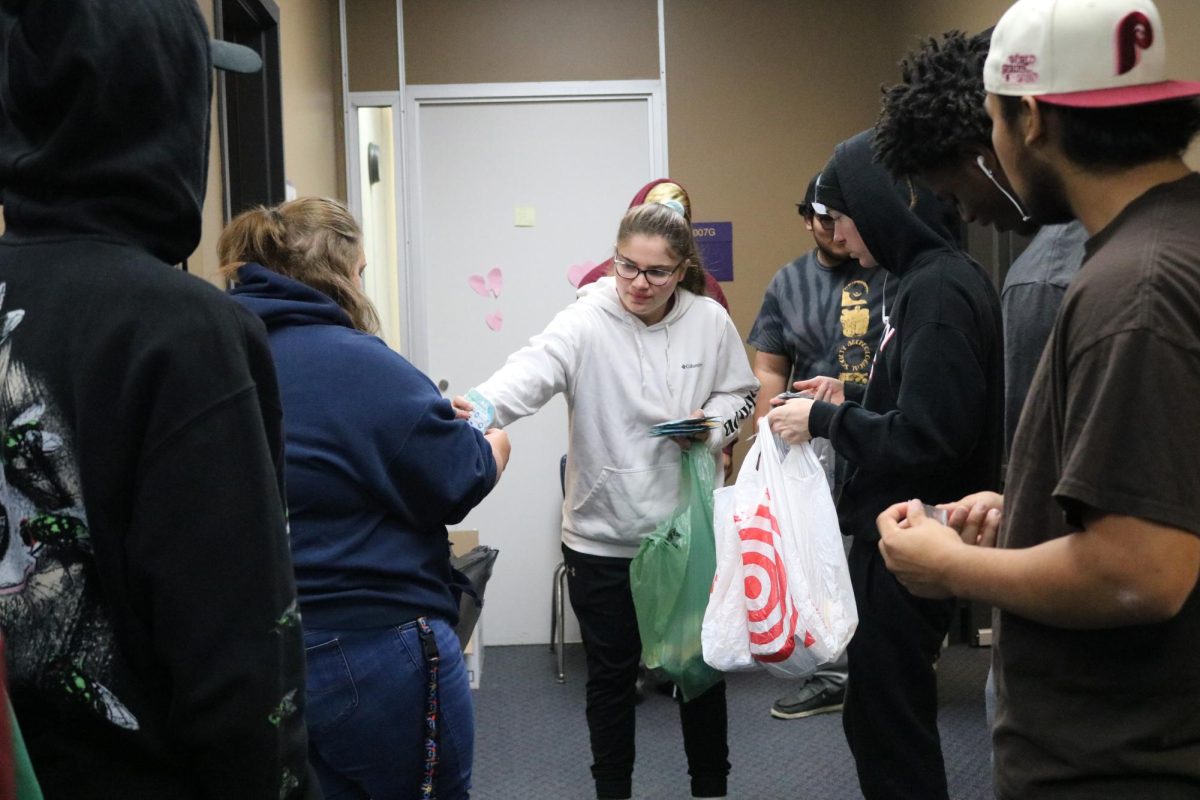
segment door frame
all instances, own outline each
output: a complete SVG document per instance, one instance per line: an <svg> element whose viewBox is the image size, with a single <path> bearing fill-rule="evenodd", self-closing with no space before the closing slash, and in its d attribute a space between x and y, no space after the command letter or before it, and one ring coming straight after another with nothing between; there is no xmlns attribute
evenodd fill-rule
<svg viewBox="0 0 1200 800"><path fill-rule="evenodd" d="M401 316L400 324L401 354L411 359L412 346L409 303L407 299L411 294L407 279L409 274L408 263L408 238L407 215L405 207L406 193L403 117L403 94L398 91L347 92L345 124L346 146L347 199L350 212L359 223L363 225L361 187L361 156L358 111L362 108L391 107L394 186L397 193L395 200L396 216L395 220L397 247L396 257L397 269L397 296L390 298L393 306Z"/></svg>
<svg viewBox="0 0 1200 800"><path fill-rule="evenodd" d="M219 142L223 183L222 211L225 224L235 215L256 205L272 206L286 200L286 180L284 160L281 73L280 8L276 0L213 0L213 28L217 37L248 47L260 56L263 66L253 74L241 74L217 71L214 78L217 103L216 133Z"/></svg>
<svg viewBox="0 0 1200 800"><path fill-rule="evenodd" d="M666 132L666 100L664 83L659 80L616 80L510 83L409 85L405 87L403 154L405 181L399 185L403 186L406 222L405 251L400 259L402 272L399 283L405 289L400 307L404 316L402 323L408 358L421 370L430 370L425 303L419 301L424 295L420 233L422 229L422 201L420 165L420 118L422 109L444 105L480 105L540 102L588 102L600 100L633 100L647 103L647 131L654 175L668 175L668 142Z"/></svg>

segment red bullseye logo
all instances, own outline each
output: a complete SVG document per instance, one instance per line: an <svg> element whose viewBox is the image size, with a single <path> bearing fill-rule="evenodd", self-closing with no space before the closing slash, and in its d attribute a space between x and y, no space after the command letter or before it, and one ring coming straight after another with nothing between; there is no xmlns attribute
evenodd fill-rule
<svg viewBox="0 0 1200 800"><path fill-rule="evenodd" d="M782 541L778 523L766 504L760 504L751 518L739 521L738 527L740 536L751 653L756 660L770 662L784 661L791 656L795 648L795 635L798 622L798 614L787 591L787 573L782 556Z"/></svg>

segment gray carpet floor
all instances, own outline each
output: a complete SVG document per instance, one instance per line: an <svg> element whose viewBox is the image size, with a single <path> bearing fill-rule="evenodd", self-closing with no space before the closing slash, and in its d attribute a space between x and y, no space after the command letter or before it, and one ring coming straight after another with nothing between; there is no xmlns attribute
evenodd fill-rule
<svg viewBox="0 0 1200 800"><path fill-rule="evenodd" d="M585 667L581 645L567 645L565 685L555 683L553 657L546 646L487 647L484 657L480 689L475 692L477 724L473 800L585 800L594 797L589 769L590 755L584 712ZM794 685L761 673L743 673L728 676L731 771L728 797L732 800L849 800L861 798L853 762L842 732L840 712L786 722L769 717L770 705ZM989 738L984 718L983 689L991 652L956 644L945 651L939 663L940 727L951 797L955 800L992 800ZM634 798L641 800L684 800L690 796L676 705L670 697L652 692L637 710L637 761L634 774Z"/></svg>

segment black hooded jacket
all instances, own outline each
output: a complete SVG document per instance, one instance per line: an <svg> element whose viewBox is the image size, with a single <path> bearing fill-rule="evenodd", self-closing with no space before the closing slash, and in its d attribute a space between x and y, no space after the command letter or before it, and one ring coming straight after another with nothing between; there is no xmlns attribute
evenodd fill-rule
<svg viewBox="0 0 1200 800"><path fill-rule="evenodd" d="M999 488L1003 437L1003 370L1001 313L997 291L981 268L950 241L941 222L942 210L931 193L904 182L897 183L873 159L870 130L839 144L832 161L842 197L829 198L833 209L851 216L871 255L891 274L885 293L885 329L864 395L837 406L823 402L814 403L809 424L814 436L826 436L852 468L838 505L843 533L871 540L879 539L874 518L889 505L915 498L931 504L957 500L972 492Z"/></svg>
<svg viewBox="0 0 1200 800"><path fill-rule="evenodd" d="M274 798L300 795L307 783L303 718L304 670L280 481L281 416L270 351L260 322L214 287L174 268L198 243L205 183L212 75L205 26L194 0L0 0L0 180L6 226L0 245L0 611L12 700L46 798Z"/></svg>

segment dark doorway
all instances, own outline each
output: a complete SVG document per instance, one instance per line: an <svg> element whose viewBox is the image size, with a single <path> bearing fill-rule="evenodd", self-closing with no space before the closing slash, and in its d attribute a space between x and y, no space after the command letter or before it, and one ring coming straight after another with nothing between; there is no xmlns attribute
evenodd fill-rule
<svg viewBox="0 0 1200 800"><path fill-rule="evenodd" d="M279 7L274 0L214 0L214 20L217 37L249 47L258 53L264 63L260 72L252 74L218 73L218 94L219 132L223 154L225 196L224 213L225 221L253 205L274 205L285 199L280 70Z"/></svg>

